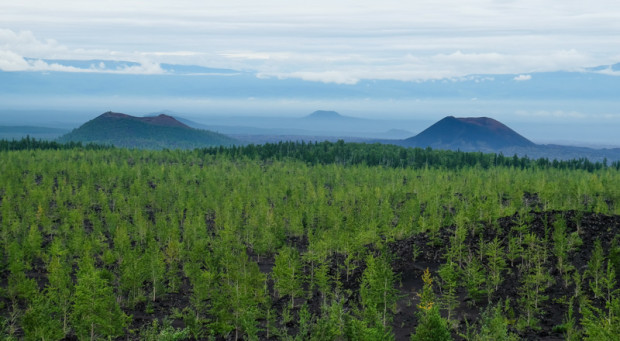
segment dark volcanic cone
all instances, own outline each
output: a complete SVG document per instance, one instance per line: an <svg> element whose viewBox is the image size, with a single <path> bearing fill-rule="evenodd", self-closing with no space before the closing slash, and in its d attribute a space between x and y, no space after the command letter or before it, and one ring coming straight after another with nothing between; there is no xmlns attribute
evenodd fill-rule
<svg viewBox="0 0 620 341"><path fill-rule="evenodd" d="M410 146L423 147L429 147L437 149L485 150L497 150L514 147L530 147L535 146L535 144L500 122L487 117L471 118L456 118L452 116L448 116L428 128L417 135L405 140L405 143Z"/></svg>
<svg viewBox="0 0 620 341"><path fill-rule="evenodd" d="M234 145L237 141L227 136L210 131L192 128L170 116L163 114L152 117L136 117L120 113L106 112L69 133L59 138L59 142L78 141L88 143L109 144L122 147L153 149L174 148L190 149L210 146L227 145Z"/></svg>

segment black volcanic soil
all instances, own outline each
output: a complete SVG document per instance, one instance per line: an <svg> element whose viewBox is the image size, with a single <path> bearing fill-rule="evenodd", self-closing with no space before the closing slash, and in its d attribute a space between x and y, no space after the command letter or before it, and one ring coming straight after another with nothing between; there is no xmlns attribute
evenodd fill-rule
<svg viewBox="0 0 620 341"><path fill-rule="evenodd" d="M449 245L449 239L453 232L453 226L442 230L438 238L432 241L427 235L415 235L406 239L389 243L389 248L395 259L392 264L393 271L400 277L398 288L403 297L398 303L398 307L392 325L396 340L408 340L417 325L416 306L419 303L415 294L421 292L423 285L421 277L427 267L437 281L439 277L436 273L443 261L444 245ZM600 239L604 250L608 250L610 245L620 228L620 216L609 216L591 213L580 214L574 211L555 211L543 212L531 211L532 220L529 231L535 234L541 239L546 238L550 241L548 247L552 249L550 231L545 225L550 226L558 215L563 216L567 223L567 234L578 230L584 244L568 258L577 269L583 270L589 259L596 239ZM554 327L563 324L568 309L565 303L559 303L564 296L575 291L574 286L564 287L564 281L555 268L556 260L550 253L549 260L554 282L544 293L550 297L543 304L544 315L540 318L540 330L526 330L519 333L512 327L511 331L517 333L524 340L564 340L563 336L560 332L554 331ZM458 321L458 332L452 332L455 340L464 339L457 333L466 333L467 324L473 325L488 304L486 297L479 302L469 300L464 289L460 288L457 294L459 303L454 320ZM515 317L523 313L516 303L519 297L518 288L522 280L517 266L518 260L504 276L504 280L497 291L491 296L491 303L510 298ZM510 230L516 226L519 219L518 215L500 219L499 228L491 226L484 227L482 234L484 240L489 241L496 237L507 238ZM339 274L343 281L343 288L355 292L359 290L364 264L358 264L357 268L347 279L344 273ZM331 273L341 271L345 259L344 255L336 254L331 257ZM259 263L261 270L270 271L274 259L262 259ZM468 238L467 242L474 248L479 240L478 236ZM311 310L314 314L319 312L319 305L310 303ZM415 248L419 254L414 263L411 257ZM354 295L348 297L348 302L356 302L358 297ZM303 249L303 245L291 243L292 245ZM379 252L369 245L370 252ZM318 297L318 293L314 293L313 297ZM580 318L579 314L575 313L576 318ZM438 295L439 290L435 287Z"/></svg>
<svg viewBox="0 0 620 341"><path fill-rule="evenodd" d="M443 262L444 249L454 231L454 227L447 227L431 240L428 235L421 234L387 244L393 258L392 268L399 278L398 289L402 295L392 323L395 340L409 340L417 325L416 309L417 301L416 293L421 292L423 285L421 277L425 269L429 269L437 282L440 277L435 273ZM606 253L620 229L620 217L572 211L552 211L542 212L534 209L529 212L531 219L529 231L541 239L552 240L549 227L558 215L566 220L568 234L577 231L584 243L568 258L575 268L583 271L591 255L595 240L599 239ZM181 317L169 315L174 310L181 312L190 305L191 286L187 278L182 278L179 291L159 297L155 302L144 302L125 312L133 317L129 330L139 331L152 324L153 320L171 319L172 327L185 328L185 323ZM522 331L517 334L524 340L563 340L562 334L553 328L563 323L567 310L566 303L561 303L561 298L575 290L574 286L564 287L563 280L557 270L552 270L554 282L544 293L550 297L543 304L544 313L540 320L540 329ZM330 257L330 271L332 275L339 273L342 280L342 291L345 296L347 309L351 309L358 301L357 294L365 266L362 261L348 277L343 273L344 255L336 253ZM464 289L460 288L458 294L459 306L455 311L458 330L452 335L456 341L464 339L458 334L466 332L467 324L473 325L487 305L486 297L479 302L468 299ZM504 280L497 291L491 296L491 303L510 298L515 317L523 313L516 303L519 297L518 286L522 279L516 264L504 274ZM483 240L488 241L496 238L507 238L510 230L517 226L520 216L516 215L500 218L496 226L484 226L480 233ZM270 274L274 265L274 256L258 256L249 248L248 256L257 263L261 272ZM275 313L280 315L290 298L276 296L273 287L273 282L268 280L268 289ZM318 292L312 292L307 306L312 314L319 314L321 297ZM302 252L308 248L307 238L289 237L286 243ZM295 317L286 325L291 335L299 329L297 316L299 312L298 306L290 312ZM45 277L45 273L38 273L42 268L34 267L27 276L40 280ZM475 249L480 240L480 235L467 237L466 244ZM527 194L525 200L529 200L532 207L536 208L535 195ZM549 255L550 268L555 269L556 259ZM369 245L368 252L379 253L373 246ZM413 262L414 249L419 253ZM263 331L260 339L268 339ZM593 302L601 307L603 302ZM575 312L576 318L580 318L579 313ZM436 284L434 290L439 294ZM517 333L511 325L511 331ZM590 290L584 285L583 290Z"/></svg>

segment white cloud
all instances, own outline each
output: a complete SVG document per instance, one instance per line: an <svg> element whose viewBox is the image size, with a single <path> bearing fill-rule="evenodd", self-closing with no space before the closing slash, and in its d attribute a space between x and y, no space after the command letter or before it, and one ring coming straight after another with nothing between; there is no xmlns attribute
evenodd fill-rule
<svg viewBox="0 0 620 341"><path fill-rule="evenodd" d="M54 59L59 53L67 53L67 48L59 44L54 40L50 39L43 41L37 39L31 31L15 31L7 29L0 29L0 50L9 51L18 55L33 58L43 58Z"/></svg>
<svg viewBox="0 0 620 341"><path fill-rule="evenodd" d="M126 66L116 69L106 69L104 62L97 65L92 65L88 68L82 68L64 65L55 62L50 63L40 59L34 59L28 60L11 51L4 51L0 50L0 71L14 72L17 71L27 71L50 72L50 71L61 72L94 73L134 74L161 74L166 72L161 67L159 63L148 62L144 62L138 65Z"/></svg>
<svg viewBox="0 0 620 341"><path fill-rule="evenodd" d="M40 40L30 32L16 32L0 29L0 71L27 71L101 72L142 74L157 74L164 73L159 63L195 64L204 66L256 71L258 75L265 77L294 78L329 83L354 84L363 79L389 79L405 81L439 79L455 79L474 74L506 74L526 72L553 71L560 69L578 69L592 61L590 57L573 49L538 54L532 53L466 52L459 50L448 53L388 53L376 51L374 47L349 51L345 50L305 52L281 49L283 45L272 51L233 50L211 53L184 50L174 51L137 51L131 52L104 50L72 49L53 40ZM94 65L89 68L77 68L53 63L49 64L41 60L33 61L24 57L32 58L89 60L94 59L121 60L139 62L137 66L126 66L120 69L107 69L99 65ZM522 74L514 80L528 80L531 76Z"/></svg>
<svg viewBox="0 0 620 341"><path fill-rule="evenodd" d="M620 76L620 70L615 70L610 67L609 67L602 70L596 71L596 73L613 76Z"/></svg>
<svg viewBox="0 0 620 341"><path fill-rule="evenodd" d="M222 53L221 55L226 58L236 59L249 60L268 60L272 58L271 54L266 53L256 52L231 52L229 53Z"/></svg>
<svg viewBox="0 0 620 341"><path fill-rule="evenodd" d="M27 60L21 56L11 51L0 50L0 71L55 71L76 72L87 71L65 66L55 63L50 64L41 60Z"/></svg>
<svg viewBox="0 0 620 341"><path fill-rule="evenodd" d="M289 78L298 78L303 80L327 83L346 84L352 85L357 83L360 79L350 76L352 75L346 72L332 71L325 71L321 72L297 72L285 73L273 75L268 75L258 74L259 77L264 77L275 76L282 79Z"/></svg>
<svg viewBox="0 0 620 341"><path fill-rule="evenodd" d="M512 78L516 81L527 81L532 79L532 76L530 75L526 75L522 74Z"/></svg>
<svg viewBox="0 0 620 341"><path fill-rule="evenodd" d="M331 82L349 82L365 78L412 80L460 77L469 74L525 74L542 71L572 70L593 66L617 63L620 57L615 47L620 45L620 9L613 0L566 1L554 5L536 0L409 1L387 0L297 1L266 0L258 2L247 0L230 0L221 2L181 0L176 1L152 0L88 2L27 0L0 2L0 23L8 29L0 30L0 50L9 51L25 57L48 59L104 59L137 61L146 58L148 63L174 63L257 71L264 75L293 77ZM158 72L155 67L144 72Z"/></svg>
<svg viewBox="0 0 620 341"><path fill-rule="evenodd" d="M115 70L111 71L105 71L110 73L133 74L161 74L165 72L161 67L159 63L157 63L145 60L138 65L134 66L126 66L120 69Z"/></svg>
<svg viewBox="0 0 620 341"><path fill-rule="evenodd" d="M494 77L480 76L487 74L518 74L524 72L538 72L564 70L575 70L587 60L586 56L575 51L559 51L550 56L555 59L556 66L549 62L550 55L546 54L537 55L533 54L467 53L460 51L448 53L414 56L410 54L399 57L377 57L367 58L357 55L344 55L337 59L329 55L310 55L288 54L284 57L278 53L266 55L264 59L253 64L254 68L260 70L262 76L274 76L282 78L298 78L309 80L327 82L350 83L365 79L411 81L448 79L455 81L473 81L477 82L494 81ZM531 75L522 74L514 79L520 81L531 79Z"/></svg>
<svg viewBox="0 0 620 341"><path fill-rule="evenodd" d="M133 60L138 60L139 66L128 66L118 69L106 69L104 63L97 65L92 65L88 68L82 68L47 62L42 59L59 59L78 60L100 58L107 58L115 60L113 52L105 51L89 51L81 49L73 50L60 44L54 40L48 40L42 41L38 39L29 31L14 32L6 29L0 29L0 71L49 71L72 72L95 72L141 74L154 74L165 73L158 62L154 62L141 54L133 55L124 55Z"/></svg>
<svg viewBox="0 0 620 341"><path fill-rule="evenodd" d="M21 56L13 52L4 50L0 50L0 70L5 71L20 71L28 69L29 65Z"/></svg>

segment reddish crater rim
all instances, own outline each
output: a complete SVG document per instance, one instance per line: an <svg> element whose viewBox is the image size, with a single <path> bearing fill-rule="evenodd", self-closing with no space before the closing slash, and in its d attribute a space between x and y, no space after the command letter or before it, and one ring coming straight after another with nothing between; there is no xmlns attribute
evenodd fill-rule
<svg viewBox="0 0 620 341"><path fill-rule="evenodd" d="M135 120L150 124L161 126L178 127L191 128L173 117L168 115L162 114L152 117L137 117L121 113L110 112L106 112L99 117L105 118L128 119Z"/></svg>
<svg viewBox="0 0 620 341"><path fill-rule="evenodd" d="M100 117L117 118L133 118L135 117L126 114L113 112L109 111L101 115Z"/></svg>
<svg viewBox="0 0 620 341"><path fill-rule="evenodd" d="M486 117L466 117L462 118L455 118L464 123L472 124L480 126L486 127L493 130L498 130L509 129L505 125L494 119Z"/></svg>

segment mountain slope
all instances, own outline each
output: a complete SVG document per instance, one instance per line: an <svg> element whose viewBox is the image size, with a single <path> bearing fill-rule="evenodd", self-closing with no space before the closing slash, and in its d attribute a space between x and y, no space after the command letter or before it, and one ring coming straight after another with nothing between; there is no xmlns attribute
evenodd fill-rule
<svg viewBox="0 0 620 341"><path fill-rule="evenodd" d="M455 149L466 150L495 151L507 148L522 147L532 147L536 145L513 130L501 123L493 119L485 117L471 118L456 118L452 116L448 116L439 121L417 135L405 140L404 144L408 146L423 147L430 147L438 149Z"/></svg>
<svg viewBox="0 0 620 341"><path fill-rule="evenodd" d="M318 110L304 117L303 118L303 119L308 120L335 120L351 118L339 114L338 112L332 111L320 110Z"/></svg>
<svg viewBox="0 0 620 341"><path fill-rule="evenodd" d="M110 144L121 147L152 149L175 148L186 149L222 145L231 145L238 141L224 135L205 130L194 129L178 121L173 117L163 114L153 117L136 117L120 113L106 112L69 133L59 138L59 142L77 141L88 143Z"/></svg>

